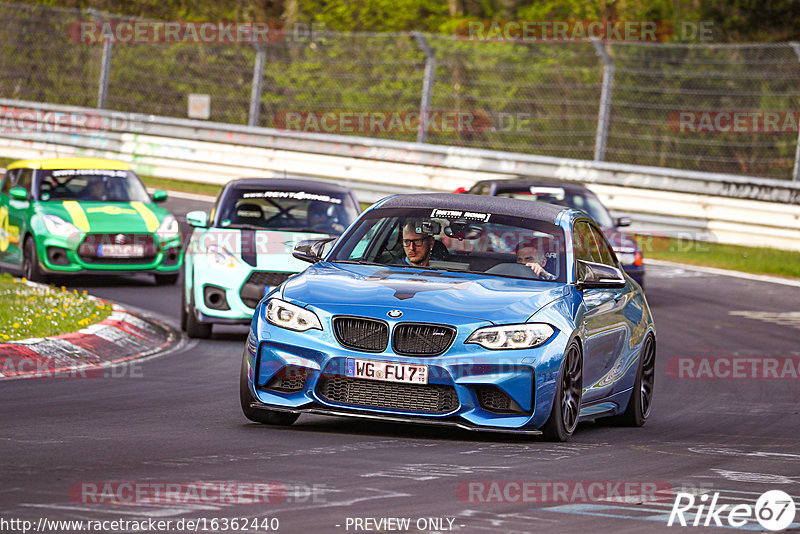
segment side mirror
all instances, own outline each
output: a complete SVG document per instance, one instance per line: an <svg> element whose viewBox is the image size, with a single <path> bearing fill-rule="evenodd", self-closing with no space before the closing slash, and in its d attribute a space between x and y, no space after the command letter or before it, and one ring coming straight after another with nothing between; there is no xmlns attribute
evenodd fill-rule
<svg viewBox="0 0 800 534"><path fill-rule="evenodd" d="M622 216L617 218L615 222L617 227L624 227L629 226L632 224L632 220L630 217L626 216Z"/></svg>
<svg viewBox="0 0 800 534"><path fill-rule="evenodd" d="M15 187L9 190L9 194L12 199L20 201L28 201L28 194L27 190L21 187Z"/></svg>
<svg viewBox="0 0 800 534"><path fill-rule="evenodd" d="M157 203L164 202L167 198L168 196L166 191L160 190L155 190L152 195L152 197L153 201Z"/></svg>
<svg viewBox="0 0 800 534"><path fill-rule="evenodd" d="M186 218L187 223L191 226L201 228L207 228L209 223L208 218L208 214L204 211L199 210L195 211L191 211L187 213Z"/></svg>
<svg viewBox="0 0 800 534"><path fill-rule="evenodd" d="M579 290L599 288L602 289L623 288L626 284L626 280L621 270L617 268L603 264L581 260L577 260L577 275L576 285Z"/></svg>
<svg viewBox="0 0 800 534"><path fill-rule="evenodd" d="M311 263L315 263L321 261L324 251L325 245L335 240L337 238L323 238L321 239L313 239L300 241L295 247L292 254L297 259Z"/></svg>

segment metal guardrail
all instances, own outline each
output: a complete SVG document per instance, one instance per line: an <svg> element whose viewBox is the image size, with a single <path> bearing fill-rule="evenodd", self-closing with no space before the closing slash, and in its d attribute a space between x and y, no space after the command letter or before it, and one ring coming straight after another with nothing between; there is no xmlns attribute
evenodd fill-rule
<svg viewBox="0 0 800 534"><path fill-rule="evenodd" d="M78 155L113 157L131 161L139 174L220 184L239 176L278 176L295 173L332 179L355 188L360 198L368 202L397 191L450 191L486 178L506 178L518 175L584 182L594 189L612 210L640 216L636 230L673 234L682 232L693 237L724 242L800 250L800 184L786 181L520 154L504 152L322 134L306 134L271 129L0 99L0 114L6 117L30 116L29 129L9 129L10 119L0 127L1 155L9 157L32 157Z"/></svg>

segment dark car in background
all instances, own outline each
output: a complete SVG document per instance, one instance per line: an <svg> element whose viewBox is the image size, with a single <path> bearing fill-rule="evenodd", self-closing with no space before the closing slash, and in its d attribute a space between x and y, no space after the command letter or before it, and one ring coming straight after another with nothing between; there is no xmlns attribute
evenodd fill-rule
<svg viewBox="0 0 800 534"><path fill-rule="evenodd" d="M625 272L644 288L644 268L642 251L634 238L627 234L619 231L620 227L628 226L632 223L629 217L613 218L607 209L593 192L581 184L521 177L516 179L483 180L478 182L469 189L461 188L455 193L462 193L495 196L545 202L581 210L588 214L601 228L608 239Z"/></svg>

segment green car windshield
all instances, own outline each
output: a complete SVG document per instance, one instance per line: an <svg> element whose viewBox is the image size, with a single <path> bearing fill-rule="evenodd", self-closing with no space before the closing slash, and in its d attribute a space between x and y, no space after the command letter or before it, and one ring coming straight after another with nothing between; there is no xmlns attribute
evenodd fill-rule
<svg viewBox="0 0 800 534"><path fill-rule="evenodd" d="M326 233L330 235L340 235L358 215L358 208L349 195L336 192L319 192L299 190L267 190L263 188L249 188L235 187L230 189L224 198L224 205L218 207L217 225L222 228L242 228L246 229Z"/></svg>
<svg viewBox="0 0 800 534"><path fill-rule="evenodd" d="M59 169L57 170L42 170L39 178L38 198L43 201L71 200L84 201L124 202L136 201L148 203L152 201L143 185L136 174L129 170L79 169Z"/></svg>

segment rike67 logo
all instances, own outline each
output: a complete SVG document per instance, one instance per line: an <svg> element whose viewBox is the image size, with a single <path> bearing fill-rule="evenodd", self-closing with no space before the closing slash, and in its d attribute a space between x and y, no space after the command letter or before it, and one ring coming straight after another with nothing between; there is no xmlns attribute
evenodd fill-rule
<svg viewBox="0 0 800 534"><path fill-rule="evenodd" d="M781 490L771 490L760 495L754 506L747 504L718 504L720 494L716 492L709 498L709 494L701 494L698 499L694 494L681 492L677 493L667 525L693 526L742 527L757 522L765 529L769 531L777 531L784 530L792 524L795 518L796 510L795 504L791 496Z"/></svg>

